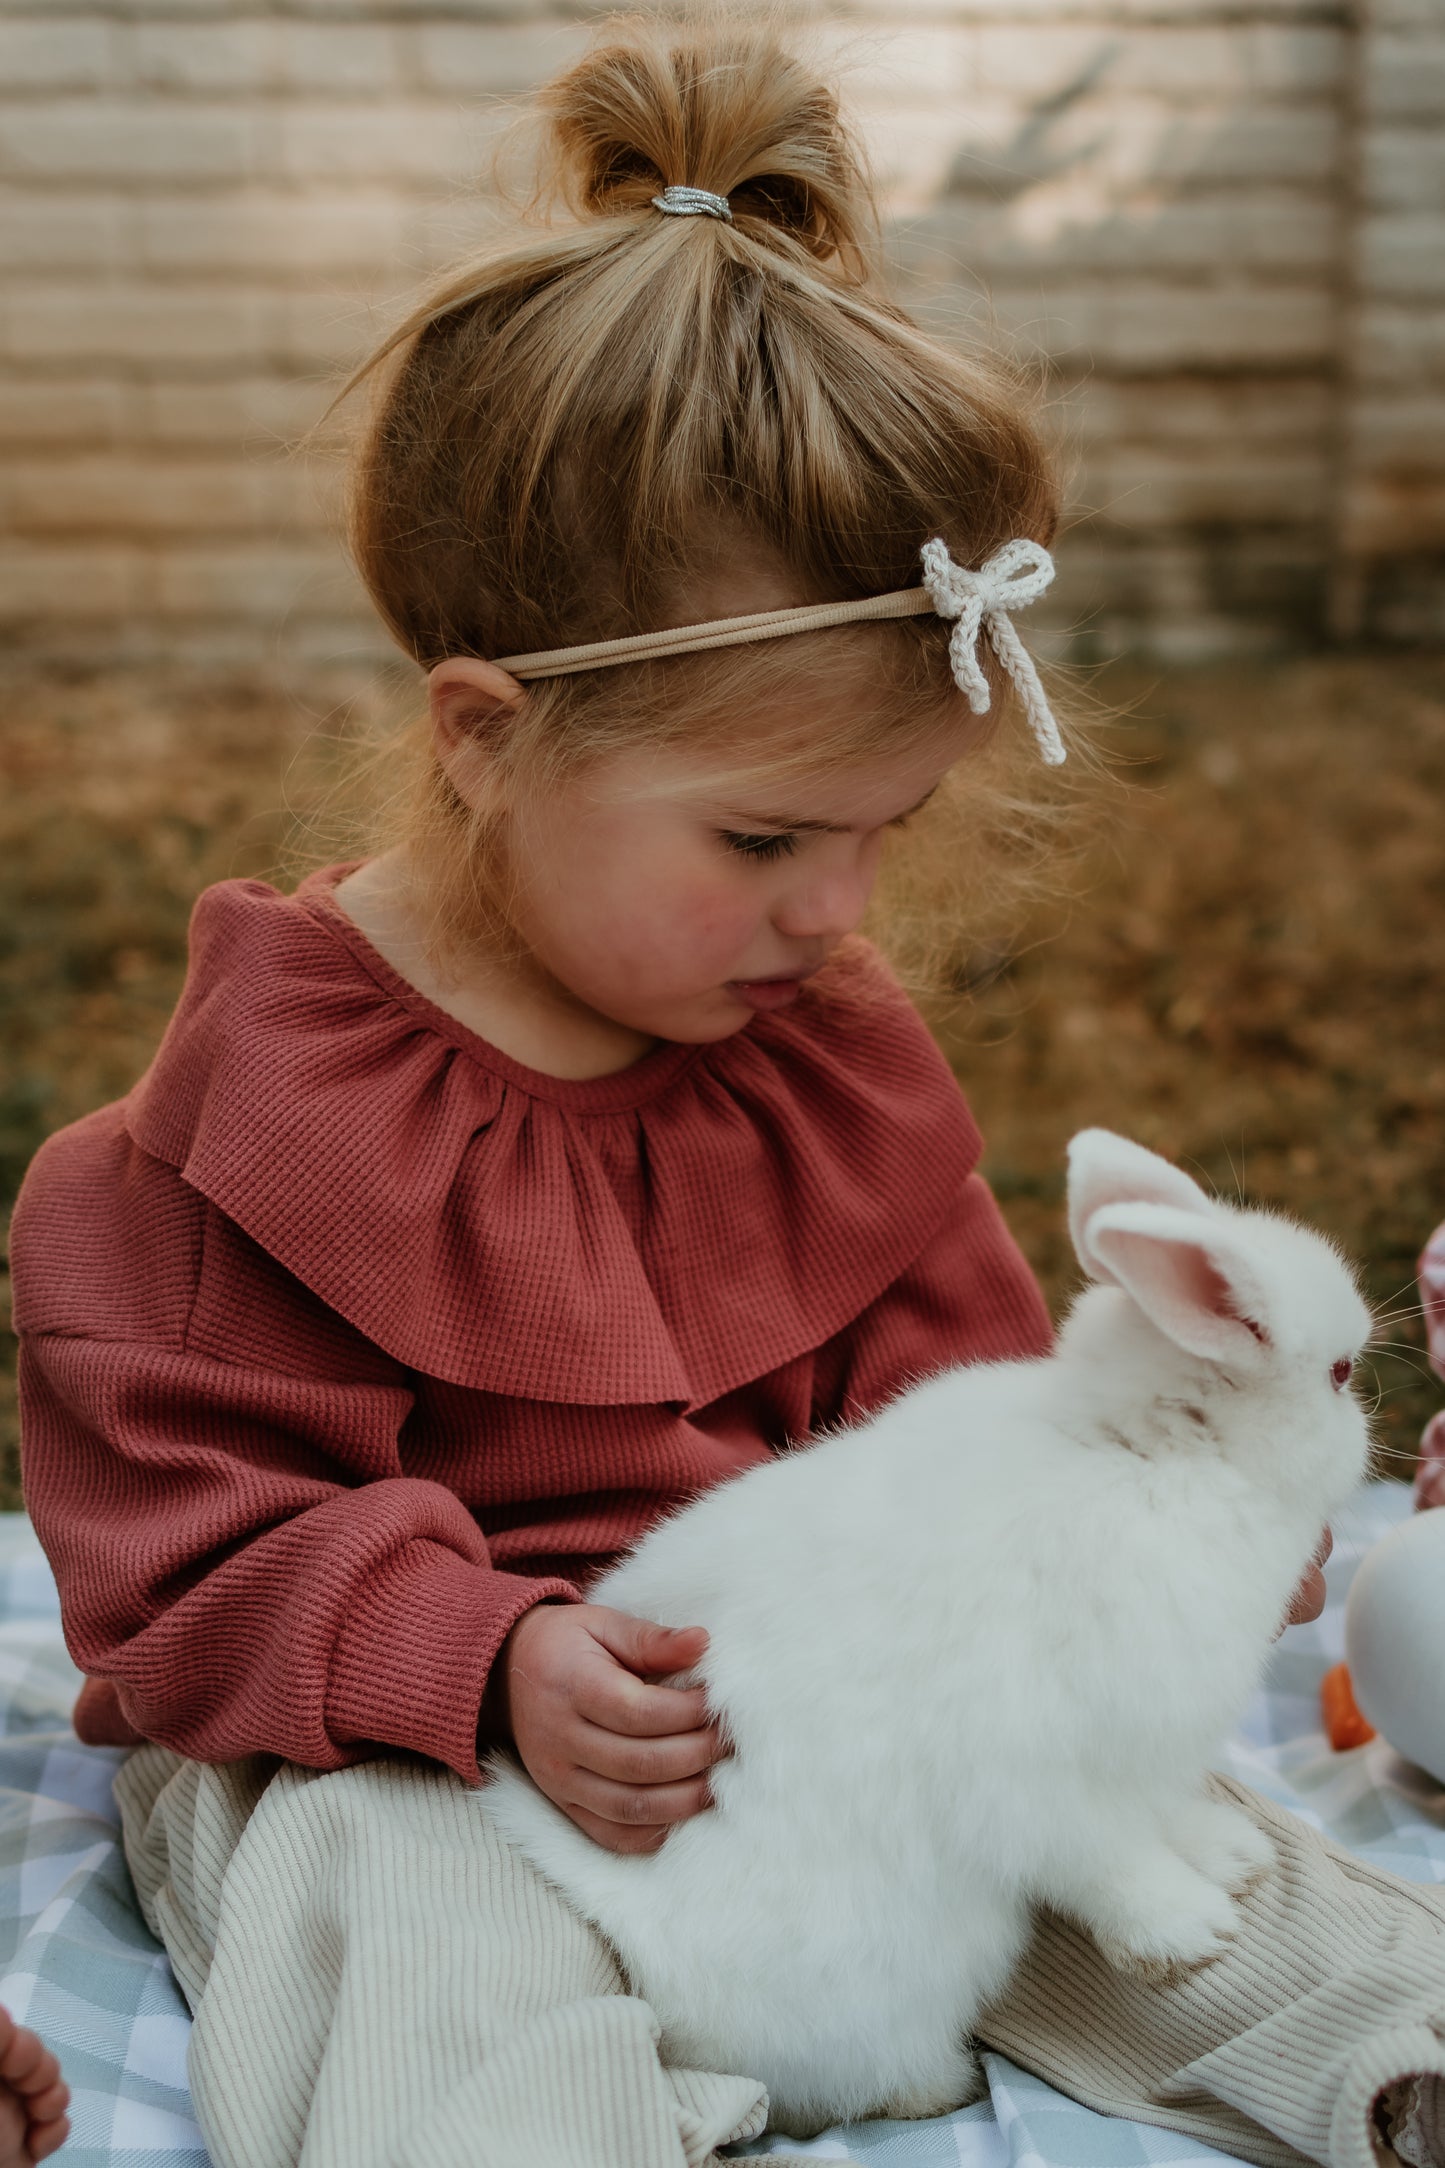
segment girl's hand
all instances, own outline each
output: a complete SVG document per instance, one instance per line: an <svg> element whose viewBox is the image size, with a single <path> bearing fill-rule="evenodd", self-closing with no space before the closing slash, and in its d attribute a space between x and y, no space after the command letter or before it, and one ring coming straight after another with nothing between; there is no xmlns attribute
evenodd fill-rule
<svg viewBox="0 0 1445 2168"><path fill-rule="evenodd" d="M1312 1562L1294 1593L1284 1624L1308 1623L1319 1617L1324 1609L1326 1590L1322 1568L1332 1552L1332 1532L1326 1527Z"/></svg>
<svg viewBox="0 0 1445 2168"><path fill-rule="evenodd" d="M541 1603L524 1613L509 1632L493 1669L483 1709L483 1728L511 1740L537 1787L594 1840L616 1853L656 1851L671 1826L711 1804L706 1772L727 1750L717 1725L708 1720L703 1688L679 1689L642 1683L648 1675L686 1670L700 1659L709 1639L704 1628L672 1630L606 1606Z"/></svg>

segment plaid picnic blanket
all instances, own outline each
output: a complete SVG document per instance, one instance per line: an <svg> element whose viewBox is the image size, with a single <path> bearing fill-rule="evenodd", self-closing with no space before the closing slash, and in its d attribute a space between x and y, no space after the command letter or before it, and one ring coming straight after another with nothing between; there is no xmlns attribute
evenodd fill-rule
<svg viewBox="0 0 1445 2168"><path fill-rule="evenodd" d="M51 1573L24 1515L0 1515L0 2000L58 2051L73 2093L73 2135L63 2155L70 2168L209 2168L185 2082L188 2014L163 1954L136 1912L109 1790L120 1752L81 1747L67 1725L80 1678L64 1653ZM1385 1868L1410 1879L1445 1882L1445 1792L1395 1758L1382 1741L1345 1755L1331 1754L1320 1731L1318 1688L1323 1671L1342 1656L1342 1599L1363 1550L1410 1510L1404 1485L1370 1485L1336 1524L1327 1611L1315 1625L1292 1629L1275 1651L1269 1678L1230 1749L1227 1771ZM993 2053L988 2055L990 2098L954 2115L925 2122L873 2122L826 2134L802 2149L822 2160L850 2157L874 2168L1131 2168L1227 2158L1159 2128L1093 2114ZM800 2147L782 2138L739 2149L740 2156Z"/></svg>

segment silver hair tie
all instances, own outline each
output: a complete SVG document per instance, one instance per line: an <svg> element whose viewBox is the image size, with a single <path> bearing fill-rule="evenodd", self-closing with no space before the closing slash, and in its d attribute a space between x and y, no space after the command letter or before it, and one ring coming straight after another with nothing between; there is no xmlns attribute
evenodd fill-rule
<svg viewBox="0 0 1445 2168"><path fill-rule="evenodd" d="M683 216L704 215L732 222L732 214L727 197L703 189L685 185L668 185L662 194L651 199L652 205L664 213Z"/></svg>

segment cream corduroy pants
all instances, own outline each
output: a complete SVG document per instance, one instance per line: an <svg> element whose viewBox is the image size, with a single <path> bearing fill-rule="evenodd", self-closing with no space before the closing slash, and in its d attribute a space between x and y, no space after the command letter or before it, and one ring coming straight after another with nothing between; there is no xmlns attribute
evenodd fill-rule
<svg viewBox="0 0 1445 2168"><path fill-rule="evenodd" d="M386 1758L328 1774L260 1758L209 1767L148 1746L132 1754L116 1778L128 1857L146 1919L164 1944L195 2018L188 2063L196 2109L218 2168L708 2168L719 2146L759 2134L767 2113L764 2088L749 2076L670 2068L658 2058L656 2019L627 1989L608 1946L492 1829L479 1793L430 1765ZM1295 2168L1303 2156L1339 2168L1369 2168L1382 2157L1374 2104L1382 2098L1402 2158L1445 2166L1445 1894L1373 1870L1243 1787L1216 1779L1274 1838L1277 1866L1245 1896L1246 1931L1228 1956L1167 1990L1115 1975L1083 1933L1044 1918L1019 1976L979 2029L982 2040L1086 2105L1187 2132L1266 2168Z"/></svg>

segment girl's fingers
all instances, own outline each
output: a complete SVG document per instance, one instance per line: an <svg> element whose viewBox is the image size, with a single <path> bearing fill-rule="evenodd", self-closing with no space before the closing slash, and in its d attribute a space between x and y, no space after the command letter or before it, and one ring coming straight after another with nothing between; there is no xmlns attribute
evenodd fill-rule
<svg viewBox="0 0 1445 2168"><path fill-rule="evenodd" d="M0 2078L18 2092L27 2095L47 2089L60 2078L59 2062L37 2036L27 2028L17 2026L10 2020L8 2037L0 2041Z"/></svg>
<svg viewBox="0 0 1445 2168"><path fill-rule="evenodd" d="M59 2061L32 2030L16 2024L9 2012L0 2005L0 2079L23 2108L27 2124L25 2144L29 2160L39 2163L58 2150L69 2136L71 2125L65 2113L71 2095L61 2076Z"/></svg>
<svg viewBox="0 0 1445 2168"><path fill-rule="evenodd" d="M605 1849L618 1854L636 1854L656 1852L668 1836L668 1827L628 1827L606 1821L573 1804L565 1809L572 1821L590 1838Z"/></svg>
<svg viewBox="0 0 1445 2168"><path fill-rule="evenodd" d="M1300 1594L1301 1607L1308 1621L1318 1617L1323 1610L1326 1596L1326 1586L1323 1574L1318 1567L1312 1567L1306 1575Z"/></svg>
<svg viewBox="0 0 1445 2168"><path fill-rule="evenodd" d="M58 2150L68 2139L71 2127L68 2117L63 2117L58 2121L38 2127L32 2127L27 2134L27 2144L32 2160L38 2163Z"/></svg>
<svg viewBox="0 0 1445 2168"><path fill-rule="evenodd" d="M664 1687L644 1683L618 1664L602 1661L577 1682L572 1702L575 1712L603 1730L640 1737L653 1737L697 1730L709 1721L705 1689Z"/></svg>
<svg viewBox="0 0 1445 2168"><path fill-rule="evenodd" d="M569 1786L570 1804L623 1832L674 1825L705 1809L711 1803L707 1782L698 1779L672 1784L645 1787L614 1783L581 1769L574 1771Z"/></svg>
<svg viewBox="0 0 1445 2168"><path fill-rule="evenodd" d="M577 1768L625 1785L654 1786L677 1782L703 1774L724 1752L721 1736L715 1724L677 1734L641 1737L614 1732L592 1723L580 1723L567 1741L567 1750Z"/></svg>
<svg viewBox="0 0 1445 2168"><path fill-rule="evenodd" d="M1325 1605L1326 1587L1324 1578L1318 1567L1310 1566L1294 1593L1285 1623L1292 1624L1309 1623L1321 1615Z"/></svg>
<svg viewBox="0 0 1445 2168"><path fill-rule="evenodd" d="M660 1673L686 1669L698 1661L709 1643L705 1628L672 1629L605 1606L589 1607L589 1629L608 1653L634 1673Z"/></svg>

